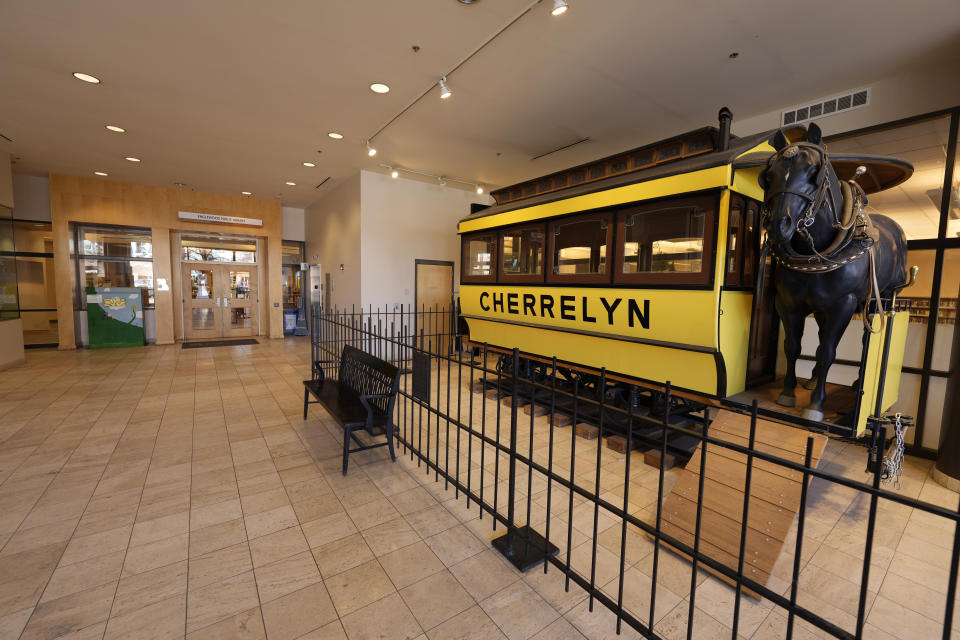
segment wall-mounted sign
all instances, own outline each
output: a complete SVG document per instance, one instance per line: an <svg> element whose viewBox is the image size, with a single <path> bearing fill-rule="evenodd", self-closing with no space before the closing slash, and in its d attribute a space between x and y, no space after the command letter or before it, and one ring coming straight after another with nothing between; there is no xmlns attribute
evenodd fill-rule
<svg viewBox="0 0 960 640"><path fill-rule="evenodd" d="M198 222L244 225L262 227L263 223L262 219L258 219L212 214L192 212L181 211L177 213L179 219Z"/></svg>

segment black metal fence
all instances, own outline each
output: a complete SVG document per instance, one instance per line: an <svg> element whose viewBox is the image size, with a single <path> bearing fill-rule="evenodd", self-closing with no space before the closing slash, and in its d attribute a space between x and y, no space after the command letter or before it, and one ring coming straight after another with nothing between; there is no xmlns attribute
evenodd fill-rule
<svg viewBox="0 0 960 640"><path fill-rule="evenodd" d="M666 548L690 564L685 637L716 637L708 631L698 632L694 618L700 572L707 571L732 586L730 638L742 637L742 607L747 598L778 610L786 620L783 635L789 639L801 623L837 638L863 638L871 596L870 579L877 531L884 506L912 509L937 518L952 533L947 585L939 585L947 600L939 623L944 640L952 637L960 547L960 512L881 488L882 457L889 421L873 419L861 458L869 463L869 483L813 466L814 436L808 437L801 462L774 455L757 443L757 405L749 416L749 436L744 443L710 432L714 408L676 396L670 389L640 390L608 378L607 371L570 371L551 361L525 359L517 352L468 343L451 310L396 308L311 310L311 361L334 361L348 344L400 365L405 372L393 422L401 450L470 507L490 517L492 530L505 532L492 543L523 571L541 562L562 572L567 591L573 583L587 592L591 612L596 601L614 613L618 635L625 624L647 638L659 638L657 605ZM867 517L855 610L844 620L804 602L800 583L808 510L831 491L852 492L867 505ZM751 492L758 465L800 475L800 497L791 539L782 548L793 559L784 573L785 588L773 588L754 575L747 553L750 512L759 505ZM708 452L715 457L722 449L746 460L734 562L701 545ZM678 538L665 527L666 471L638 465L634 452L639 444L665 461L671 453L684 455L678 441L698 446L696 516L692 542ZM619 564L613 579L598 574L599 522L613 519L619 528L613 548ZM651 544L647 593L625 584L638 534ZM590 547L589 560L573 561L574 538L583 527ZM611 466L612 451L601 443L611 434L619 437L624 450ZM656 499L641 510L631 499L631 491L655 492ZM587 422L595 430L595 441L577 436L577 425ZM336 362L313 365L335 379ZM585 463L584 447L593 459ZM811 497L811 482L819 490Z"/></svg>

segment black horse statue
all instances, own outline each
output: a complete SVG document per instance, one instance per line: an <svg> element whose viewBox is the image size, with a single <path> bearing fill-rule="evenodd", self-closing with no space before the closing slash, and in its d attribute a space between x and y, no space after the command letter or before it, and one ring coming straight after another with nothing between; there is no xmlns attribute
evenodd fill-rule
<svg viewBox="0 0 960 640"><path fill-rule="evenodd" d="M776 292L775 305L785 331L784 344L787 367L783 390L777 401L782 406L795 406L796 360L800 354L805 318L812 313L819 327L819 341L814 372L807 388L812 388L810 405L802 412L805 419L822 421L827 373L834 360L839 339L857 311L866 313L870 300L890 300L898 290L907 284L907 241L901 227L887 216L863 214L866 196L855 180L864 169L859 169L852 180L841 182L830 162L819 127L812 123L807 130L805 141L790 143L781 130L775 134L773 145L776 150L759 176L764 192L763 215L770 249L777 263L774 279Z"/></svg>

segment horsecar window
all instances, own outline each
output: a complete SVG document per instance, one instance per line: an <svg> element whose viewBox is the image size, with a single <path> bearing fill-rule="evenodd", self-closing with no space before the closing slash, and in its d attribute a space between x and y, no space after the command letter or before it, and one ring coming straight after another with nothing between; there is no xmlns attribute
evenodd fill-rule
<svg viewBox="0 0 960 640"><path fill-rule="evenodd" d="M603 215L599 216L593 215L587 217L565 220L554 223L552 227L552 274L560 276L578 276L601 275L607 273L608 256L609 216Z"/></svg>
<svg viewBox="0 0 960 640"><path fill-rule="evenodd" d="M533 275L543 274L544 238L544 226L536 226L507 231L503 231L502 260L502 272L504 276Z"/></svg>
<svg viewBox="0 0 960 640"><path fill-rule="evenodd" d="M465 237L463 243L463 259L462 276L466 279L493 279L495 275L494 269L496 252L497 238L492 232Z"/></svg>
<svg viewBox="0 0 960 640"><path fill-rule="evenodd" d="M681 272L701 272L703 252L705 211L699 206L667 206L626 216L624 223L625 231L624 255L622 273Z"/></svg>

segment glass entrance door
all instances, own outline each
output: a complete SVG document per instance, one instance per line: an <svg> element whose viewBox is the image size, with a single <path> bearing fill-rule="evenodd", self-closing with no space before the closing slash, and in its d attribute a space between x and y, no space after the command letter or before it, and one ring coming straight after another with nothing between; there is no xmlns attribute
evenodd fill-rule
<svg viewBox="0 0 960 640"><path fill-rule="evenodd" d="M256 288L257 278L256 267L239 266L220 266L223 271L223 277L226 288L226 294L224 298L224 310L223 329L224 336L233 337L254 336L257 326L257 317L258 297Z"/></svg>
<svg viewBox="0 0 960 640"><path fill-rule="evenodd" d="M185 337L189 339L220 338L223 334L223 317L221 304L223 297L219 291L223 288L221 267L213 265L184 265L183 276L184 323Z"/></svg>

